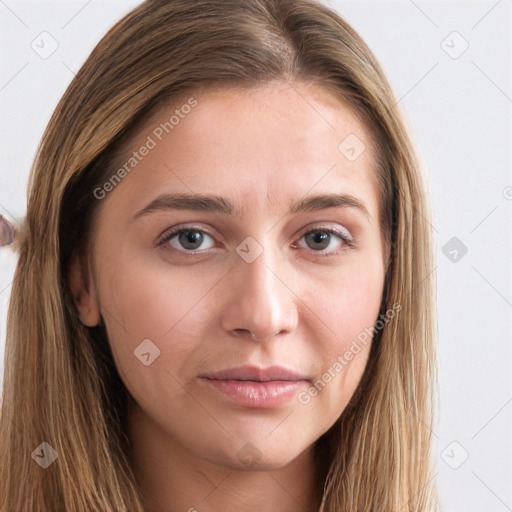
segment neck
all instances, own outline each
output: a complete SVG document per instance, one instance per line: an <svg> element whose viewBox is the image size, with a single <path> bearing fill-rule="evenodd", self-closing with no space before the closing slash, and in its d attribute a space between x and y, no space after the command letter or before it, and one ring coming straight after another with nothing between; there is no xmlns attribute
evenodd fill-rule
<svg viewBox="0 0 512 512"><path fill-rule="evenodd" d="M215 464L191 453L148 417L138 406L131 404L128 410L128 433L131 445L130 462L144 497L146 512L212 512L222 510L237 510L237 512L253 512L257 510L268 512L312 512L318 509L318 493L314 490L317 481L313 447L306 451L286 466L267 471L245 471Z"/></svg>

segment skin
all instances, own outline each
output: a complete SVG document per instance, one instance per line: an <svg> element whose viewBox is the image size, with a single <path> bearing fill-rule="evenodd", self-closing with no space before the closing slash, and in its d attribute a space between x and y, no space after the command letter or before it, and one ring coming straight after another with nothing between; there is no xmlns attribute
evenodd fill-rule
<svg viewBox="0 0 512 512"><path fill-rule="evenodd" d="M285 512L313 510L314 467L313 445L340 417L364 372L371 346L368 342L338 374L306 404L295 398L278 407L254 409L234 404L198 377L206 372L246 364L262 367L277 363L300 371L315 381L319 379L365 328L372 326L378 316L385 274L371 142L364 128L348 107L317 84L275 84L255 90L211 90L196 97L198 104L101 202L87 266L73 262L70 280L81 321L89 327L104 321L117 368L130 394L128 432L134 448L129 457L151 511L213 511L223 510ZM214 194L227 198L244 213L241 217L193 210L157 210L133 220L134 215L160 194L176 192ZM289 203L308 195L332 192L352 195L365 205L368 216L355 207L333 207L290 215ZM190 249L175 238L157 247L154 243L172 227L201 228L204 237ZM176 104L155 114L133 138L126 156L143 145L154 128L173 114ZM348 232L356 242L352 248L332 234L323 245L305 236L309 229L321 234L326 227ZM352 132L365 144L366 150L352 162L337 147ZM133 353L145 338L159 348L161 354L147 367ZM250 235L263 250L251 264L244 260L235 250ZM238 455L240 449L251 452L254 465L250 467Z"/></svg>

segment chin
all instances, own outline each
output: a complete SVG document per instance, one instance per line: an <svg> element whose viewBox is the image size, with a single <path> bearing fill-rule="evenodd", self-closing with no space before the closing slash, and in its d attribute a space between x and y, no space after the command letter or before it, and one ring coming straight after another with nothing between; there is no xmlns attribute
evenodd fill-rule
<svg viewBox="0 0 512 512"><path fill-rule="evenodd" d="M277 448L283 448L283 443L278 447L272 443L266 442L248 441L244 443L234 443L226 450L218 450L208 459L213 463L233 470L242 471L270 471L277 470L284 467L290 463L303 453L304 449L297 448L296 450L280 450ZM232 449L234 444L236 444L236 449Z"/></svg>

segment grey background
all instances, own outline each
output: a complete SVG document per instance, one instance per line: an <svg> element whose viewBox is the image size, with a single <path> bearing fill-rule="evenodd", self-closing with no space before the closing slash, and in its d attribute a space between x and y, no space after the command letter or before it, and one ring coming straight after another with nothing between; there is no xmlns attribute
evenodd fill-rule
<svg viewBox="0 0 512 512"><path fill-rule="evenodd" d="M408 118L428 176L435 215L434 226L437 239L437 260L438 304L440 408L438 425L434 428L436 472L444 512L512 512L512 313L512 229L511 118L512 96L512 0L486 1L350 1L327 1L363 36L378 58ZM25 216L27 176L39 139L61 95L96 43L119 18L140 2L136 1L31 1L0 0L0 213L14 220ZM0 355L3 359L7 305L16 259L10 248L0 250ZM58 49L45 60L30 46L39 44L44 30L58 42ZM51 40L45 39L45 49L51 48Z"/></svg>

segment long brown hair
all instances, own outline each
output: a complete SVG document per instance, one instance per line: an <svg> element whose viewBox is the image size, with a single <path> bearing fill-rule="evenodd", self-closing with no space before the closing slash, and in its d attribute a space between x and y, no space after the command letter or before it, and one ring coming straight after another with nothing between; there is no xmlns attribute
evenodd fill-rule
<svg viewBox="0 0 512 512"><path fill-rule="evenodd" d="M360 36L335 12L315 0L148 0L124 17L101 40L73 80L56 109L43 136L30 175L27 212L9 306L0 432L0 511L143 512L144 502L126 456L129 443L124 428L127 392L113 362L105 329L81 325L67 282L68 266L73 256L86 253L99 203L92 191L112 175L115 150L150 112L177 98L214 87L250 88L276 81L318 83L333 92L359 116L375 144L382 233L390 253L381 312L400 304L400 312L375 334L366 370L348 406L333 427L320 439L325 470L321 491L321 512L430 512L438 509L431 457L431 429L435 420L436 363L433 258L429 220L431 209L416 152L404 117L379 64ZM44 469L34 462L38 450L50 450L44 441L54 450L58 460Z"/></svg>

